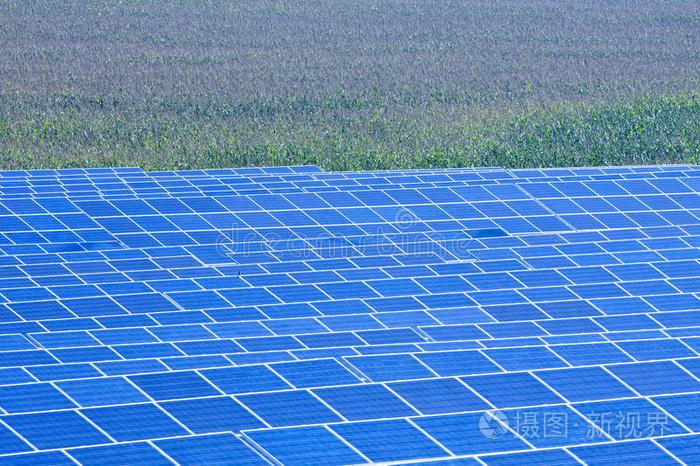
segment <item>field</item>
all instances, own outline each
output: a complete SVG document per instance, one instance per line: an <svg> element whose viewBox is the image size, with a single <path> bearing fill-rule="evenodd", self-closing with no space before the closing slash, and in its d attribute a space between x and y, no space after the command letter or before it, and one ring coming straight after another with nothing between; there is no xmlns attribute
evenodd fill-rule
<svg viewBox="0 0 700 466"><path fill-rule="evenodd" d="M526 167L700 162L700 1L482 1L408 0L188 1L2 0L0 12L0 169L112 166L137 166L151 170L299 164L315 164L329 170L480 166Z"/></svg>

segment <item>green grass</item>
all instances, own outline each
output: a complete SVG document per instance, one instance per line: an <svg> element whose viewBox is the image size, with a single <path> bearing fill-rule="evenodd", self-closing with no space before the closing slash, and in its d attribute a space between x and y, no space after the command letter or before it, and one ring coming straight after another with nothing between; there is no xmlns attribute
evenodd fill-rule
<svg viewBox="0 0 700 466"><path fill-rule="evenodd" d="M606 105L581 104L555 108L527 110L508 117L496 115L479 124L456 120L414 131L407 119L379 117L322 126L314 134L296 133L290 140L252 128L220 128L199 124L182 125L179 121L153 119L141 120L87 116L72 112L46 118L0 119L0 138L6 141L0 160L0 166L6 169L119 166L138 166L148 170L310 164L315 164L327 170L352 170L480 166L527 167L693 163L698 163L700 155L700 95L637 98L634 102Z"/></svg>
<svg viewBox="0 0 700 466"><path fill-rule="evenodd" d="M0 3L0 169L123 166L139 166L147 170L314 164L328 170L485 166L524 167L682 163L698 163L700 126L700 3L696 1L523 0L517 1L386 0L379 2L324 0L175 2L170 0L126 0L119 2L83 0L10 0Z"/></svg>

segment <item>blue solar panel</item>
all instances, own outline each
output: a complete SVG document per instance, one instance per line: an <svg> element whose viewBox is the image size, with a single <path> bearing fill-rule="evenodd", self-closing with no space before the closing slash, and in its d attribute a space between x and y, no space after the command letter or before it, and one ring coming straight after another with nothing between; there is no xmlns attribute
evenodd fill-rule
<svg viewBox="0 0 700 466"><path fill-rule="evenodd" d="M296 465L319 464L353 464L365 462L366 458L362 456L340 438L327 429L321 426L311 426L307 427L300 427L251 431L245 435L283 464Z"/></svg>
<svg viewBox="0 0 700 466"><path fill-rule="evenodd" d="M148 464L161 465L170 464L169 460L159 452L155 448L144 442L133 442L93 447L70 449L70 455L82 464L90 465L105 464L132 464L138 462L142 462Z"/></svg>
<svg viewBox="0 0 700 466"><path fill-rule="evenodd" d="M47 383L37 383L35 384L23 384L0 387L0 406L6 413L21 413L37 411L46 411L73 408L77 406L68 398L51 385Z"/></svg>
<svg viewBox="0 0 700 466"><path fill-rule="evenodd" d="M678 463L653 442L643 441L624 442L603 445L574 447L570 451L587 464L594 465L608 464L611 462L625 463L640 462L651 464L674 464Z"/></svg>
<svg viewBox="0 0 700 466"><path fill-rule="evenodd" d="M511 431L504 428L495 417L491 416L488 412L469 413L422 417L414 421L416 425L455 455L472 455L491 452L504 451L523 450L528 448L527 444ZM485 437L490 441L484 441Z"/></svg>
<svg viewBox="0 0 700 466"><path fill-rule="evenodd" d="M55 449L109 443L109 438L75 411L52 411L44 412L3 416L1 420L26 440L40 449ZM6 453L8 449L20 448L19 443L25 443L15 436L6 435L2 443ZM28 450L31 448L26 447L21 449Z"/></svg>
<svg viewBox="0 0 700 466"><path fill-rule="evenodd" d="M457 464L577 463L697 461L700 378L699 228L700 170L694 166L505 170L496 168L330 173L311 167L299 167L148 173L135 169L0 172L0 455L7 464L56 463L219 463L348 464L375 461L443 461Z"/></svg>
<svg viewBox="0 0 700 466"><path fill-rule="evenodd" d="M114 406L83 409L82 413L104 432L117 441L128 441L186 435L187 431L163 411L153 404L135 404L131 405Z"/></svg>
<svg viewBox="0 0 700 466"><path fill-rule="evenodd" d="M238 400L270 425L276 427L335 422L342 420L337 414L309 392L301 390L297 391L285 391L270 393L251 394L237 396Z"/></svg>
<svg viewBox="0 0 700 466"><path fill-rule="evenodd" d="M399 461L419 458L447 456L447 451L405 419L347 423L339 425L330 425L331 429L356 448L372 462Z"/></svg>
<svg viewBox="0 0 700 466"><path fill-rule="evenodd" d="M487 401L498 408L504 408L526 406L532 406L561 403L563 399L529 373L513 373L473 376L461 379Z"/></svg>
<svg viewBox="0 0 700 466"><path fill-rule="evenodd" d="M154 442L158 448L179 464L195 464L199 462L207 464L225 464L233 459L237 464L246 465L263 465L267 463L238 438L228 432L223 434L207 435L166 439Z"/></svg>
<svg viewBox="0 0 700 466"><path fill-rule="evenodd" d="M619 400L583 403L572 405L585 416L601 430L601 436L604 434L617 440L622 440L632 438L640 438L687 433L688 431L666 413L645 399L630 399L626 400Z"/></svg>
<svg viewBox="0 0 700 466"><path fill-rule="evenodd" d="M255 429L265 427L264 423L241 405L229 397L213 397L209 398L163 402L159 405L194 433L199 434L230 431L238 433L243 430Z"/></svg>
<svg viewBox="0 0 700 466"><path fill-rule="evenodd" d="M388 387L422 414L440 414L456 412L473 411L487 409L491 406L478 395L468 389L462 382L452 378L434 379L388 383Z"/></svg>

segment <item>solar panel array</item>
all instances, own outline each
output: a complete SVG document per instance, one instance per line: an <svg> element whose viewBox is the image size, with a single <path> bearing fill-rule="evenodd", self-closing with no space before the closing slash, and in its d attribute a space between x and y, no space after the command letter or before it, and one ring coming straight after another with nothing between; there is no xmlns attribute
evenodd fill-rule
<svg viewBox="0 0 700 466"><path fill-rule="evenodd" d="M136 168L0 172L0 462L10 464L172 464L338 464L433 461L461 464L677 462L700 463L700 221L700 166L657 166L531 170L473 169L327 173L315 167L298 167L146 173Z"/></svg>

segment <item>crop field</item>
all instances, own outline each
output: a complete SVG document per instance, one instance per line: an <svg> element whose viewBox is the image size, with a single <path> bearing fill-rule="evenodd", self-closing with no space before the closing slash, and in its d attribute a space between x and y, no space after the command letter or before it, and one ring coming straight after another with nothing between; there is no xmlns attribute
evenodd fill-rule
<svg viewBox="0 0 700 466"><path fill-rule="evenodd" d="M147 170L314 164L328 170L487 166L522 167L681 163L700 162L700 1L492 1L398 0L364 1L334 0L263 1L71 0L4 0L0 2L0 169L118 166L137 166Z"/></svg>

